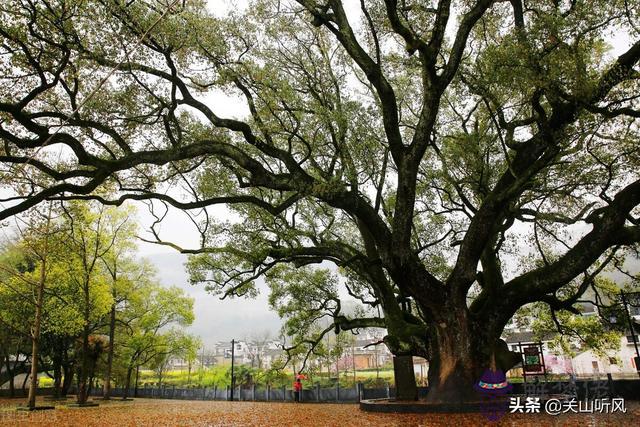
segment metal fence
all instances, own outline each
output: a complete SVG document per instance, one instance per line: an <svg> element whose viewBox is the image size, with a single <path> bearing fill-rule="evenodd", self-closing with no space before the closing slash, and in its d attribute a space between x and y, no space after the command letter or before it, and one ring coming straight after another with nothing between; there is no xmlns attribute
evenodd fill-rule
<svg viewBox="0 0 640 427"><path fill-rule="evenodd" d="M353 387L341 387L321 388L317 385L303 389L300 398L301 402L323 402L356 403L363 399L394 397L396 392L392 387L378 388L365 388L363 384L358 383ZM175 399L192 400L231 400L231 391L229 387L181 388L169 385L157 387L146 386L140 387L136 390L130 389L127 394L129 397ZM286 387L254 386L250 387L238 387L234 389L233 400L240 401L280 401L285 402L294 400L294 392ZM124 388L112 388L111 397L124 397ZM102 395L102 389L94 389L91 394L96 397Z"/></svg>
<svg viewBox="0 0 640 427"><path fill-rule="evenodd" d="M601 380L593 380L555 381L525 384L519 383L513 384L513 394L541 395L572 392L580 399L586 399L607 396L618 396L630 400L640 400L640 380L614 380L610 378ZM356 403L363 399L394 398L396 393L393 387L369 388L360 383L353 387L341 387L321 388L317 385L308 387L302 391L301 402L319 402ZM172 386L146 386L138 388L137 392L132 388L126 394L130 397L194 400L231 400L231 391L229 387L183 388ZM253 386L234 388L233 399L239 401L264 401L285 402L295 400L293 391L284 387ZM111 395L116 398L124 396L124 388L112 388ZM53 388L38 388L38 395L49 396L53 394ZM18 388L14 391L14 397L26 397L29 390ZM91 390L91 396L98 397L102 395L102 388L95 388ZM418 397L426 397L427 387L418 387ZM0 397L10 397L10 392L6 389L0 389ZM72 396L75 392L73 387L68 393Z"/></svg>

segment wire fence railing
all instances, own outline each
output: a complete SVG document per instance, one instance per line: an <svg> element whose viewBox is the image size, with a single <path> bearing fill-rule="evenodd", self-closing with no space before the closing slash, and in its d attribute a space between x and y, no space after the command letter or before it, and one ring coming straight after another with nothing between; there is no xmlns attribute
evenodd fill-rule
<svg viewBox="0 0 640 427"><path fill-rule="evenodd" d="M237 387L233 389L233 398L230 387L182 387L171 385L147 385L130 389L125 392L124 388L117 387L111 388L111 397L118 399L126 396L130 398L147 398L193 400L240 401L288 402L296 400L292 388L282 387L274 387L256 384L251 386ZM617 396L630 400L640 400L640 379L614 379L605 376L604 378L574 379L567 381L540 381L525 383L514 383L512 394L546 396L547 395L572 393L579 399L588 399ZM301 402L346 403L355 403L367 399L395 398L394 386L374 387L361 383L351 387L310 385L302 389L300 398ZM11 396L9 389L0 389L0 397L26 397L29 389L16 388ZM38 395L48 397L54 394L53 388L38 388ZM102 397L102 388L93 387L90 394L94 398ZM418 387L418 398L426 396L429 387ZM67 395L71 396L76 393L73 386Z"/></svg>

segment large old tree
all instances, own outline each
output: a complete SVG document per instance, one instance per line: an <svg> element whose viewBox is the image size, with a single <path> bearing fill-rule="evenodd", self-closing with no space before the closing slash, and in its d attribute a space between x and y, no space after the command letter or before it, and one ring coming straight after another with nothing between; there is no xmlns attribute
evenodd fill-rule
<svg viewBox="0 0 640 427"><path fill-rule="evenodd" d="M47 200L91 198L118 205L128 199L153 201L191 212L203 239L191 264L193 278L226 295L252 293L252 283L262 275L291 276L283 265L336 264L350 292L376 308L360 318L344 314L338 298L318 299L317 316L329 315L338 328L386 327L385 344L397 355L420 355L430 359L430 401L471 398L472 385L484 367L509 368L514 362L498 338L519 307L541 301L555 310L569 310L594 283L593 277L615 254L640 242L640 158L638 150L640 27L638 3L622 0L401 1L393 0L259 0L227 13L217 1L204 1L22 0L0 4L0 124L2 180L14 186L0 213L2 220ZM321 287L327 284L312 269L301 283ZM117 199L107 199L98 192L103 186L121 192ZM226 222L206 207L226 204Z"/></svg>

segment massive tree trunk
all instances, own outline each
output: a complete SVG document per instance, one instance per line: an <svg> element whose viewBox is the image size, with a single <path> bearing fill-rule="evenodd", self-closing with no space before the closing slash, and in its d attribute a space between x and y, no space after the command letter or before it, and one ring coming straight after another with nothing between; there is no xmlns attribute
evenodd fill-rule
<svg viewBox="0 0 640 427"><path fill-rule="evenodd" d="M440 403L458 403L475 400L474 383L478 380L486 361L477 345L471 342L469 335L458 331L448 331L440 327L436 339L438 343L432 350L432 356L429 361L429 370L428 375L429 387L427 397L427 402Z"/></svg>
<svg viewBox="0 0 640 427"><path fill-rule="evenodd" d="M411 284L419 281L419 276L399 287L414 290L414 300L404 297L400 302L400 313L392 311L393 306L387 302L385 317L388 335L383 340L394 356L394 369L396 384L396 397L401 400L413 400L417 398L417 391L411 356L421 356L429 361L427 402L433 403L460 404L478 401L481 396L476 393L476 386L486 369L499 370L505 373L521 360L517 354L508 351L507 346L500 338L504 326L510 317L507 313L494 314L472 313L467 306L465 292L443 291L439 296L435 293L423 294L417 293L422 288ZM412 313L412 306L418 309Z"/></svg>
<svg viewBox="0 0 640 427"><path fill-rule="evenodd" d="M475 386L486 369L497 370L505 373L520 361L519 355L509 351L505 343L500 338L501 329L492 328L483 321L470 319L466 307L458 310L453 309L447 310L447 314L437 322L430 332L429 344L430 350L428 379L429 387L426 402L436 403L461 404L479 400L480 397L476 391Z"/></svg>

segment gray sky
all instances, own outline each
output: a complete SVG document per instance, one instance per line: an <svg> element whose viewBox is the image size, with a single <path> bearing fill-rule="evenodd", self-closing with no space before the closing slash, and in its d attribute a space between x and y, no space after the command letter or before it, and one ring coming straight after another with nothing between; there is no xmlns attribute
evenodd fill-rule
<svg viewBox="0 0 640 427"><path fill-rule="evenodd" d="M190 330L201 337L206 346L210 346L218 340L250 338L255 335L269 331L276 337L279 332L281 322L277 314L269 309L267 299L268 295L263 282L261 287L262 293L255 299L235 299L222 301L217 297L206 292L203 285L190 286L184 266L187 257L178 253L172 249L150 244L140 243L140 255L149 259L157 268L161 282L165 285L176 285L186 290L195 300L195 321ZM163 240L175 243L185 248L199 248L198 236L193 226L183 213L173 209L164 220L160 229ZM217 90L211 92L203 99L215 113L222 117L241 118L248 116L248 109L242 99L230 96L221 91ZM243 9L247 4L247 0L209 0L209 9L219 16L225 15L227 11ZM604 35L612 48L608 55L612 57L619 55L630 46L630 38L623 32ZM358 27L359 2L355 0L345 0L345 5L354 26ZM153 221L142 205L137 205L142 230ZM207 209L220 219L229 219L229 211L220 205ZM455 20L451 20L448 30L454 30ZM575 235L578 237L588 230L582 230ZM341 295L347 299L352 299L345 295Z"/></svg>
<svg viewBox="0 0 640 427"><path fill-rule="evenodd" d="M150 254L145 257L154 264L158 272L158 277L164 286L175 285L185 290L195 301L194 306L195 320L192 326L188 328L190 332L201 337L206 348L210 348L217 340L250 339L255 335L263 335L266 330L276 339L279 335L281 322L277 314L268 308L268 293L263 291L256 299L229 299L222 301L216 296L207 293L202 285L191 286L188 282L188 276L184 268L187 257L176 252Z"/></svg>

